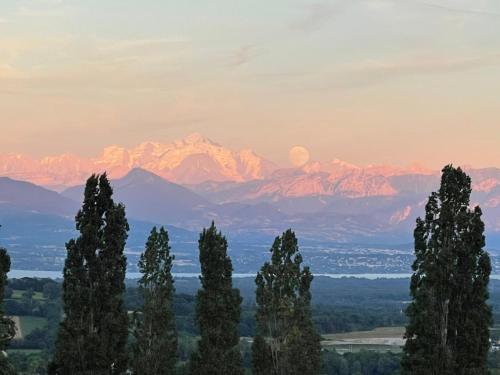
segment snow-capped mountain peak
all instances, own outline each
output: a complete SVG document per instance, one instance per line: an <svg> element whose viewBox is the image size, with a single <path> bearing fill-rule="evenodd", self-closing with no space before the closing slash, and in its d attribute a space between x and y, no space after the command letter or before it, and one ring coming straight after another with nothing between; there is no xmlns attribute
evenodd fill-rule
<svg viewBox="0 0 500 375"><path fill-rule="evenodd" d="M277 168L273 163L262 158L250 150L235 151L224 147L196 132L183 139L169 143L153 142L144 142L130 149L116 145L108 146L96 158L85 158L67 154L42 158L37 160L23 155L0 155L0 175L11 176L46 186L59 187L81 184L89 174L106 171L113 178L121 178L134 168L142 168L173 182L187 184L195 184L207 181L233 181L242 182L266 177Z"/></svg>

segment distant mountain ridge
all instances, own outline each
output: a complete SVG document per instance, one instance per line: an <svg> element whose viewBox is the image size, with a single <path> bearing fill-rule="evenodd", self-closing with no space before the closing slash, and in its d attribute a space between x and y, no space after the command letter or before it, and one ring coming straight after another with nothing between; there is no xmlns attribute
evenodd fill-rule
<svg viewBox="0 0 500 375"><path fill-rule="evenodd" d="M115 201L125 203L128 216L138 220L164 224L185 225L198 217L204 217L198 212L213 206L208 200L180 185L168 181L148 171L138 168L134 168L126 176L112 181ZM76 202L81 202L83 196L84 186L81 185L64 190L60 195ZM202 225L201 219L193 228Z"/></svg>
<svg viewBox="0 0 500 375"><path fill-rule="evenodd" d="M199 134L195 133L181 140L170 143L146 142L130 149L118 146L111 146L104 149L100 156L93 158L85 158L70 154L66 154L36 159L20 154L16 155L12 154L0 155L0 175L31 182L36 184L61 190L66 187L82 184L90 174L107 171L111 178L121 178L133 169L138 167L154 173L170 181L178 183L194 184L206 181L236 181L240 182L264 178L277 168L273 163L257 155L251 150L233 151L218 144Z"/></svg>
<svg viewBox="0 0 500 375"><path fill-rule="evenodd" d="M135 168L146 170L171 182L187 186L194 191L222 203L259 200L274 201L286 198L317 196L336 196L348 198L356 198L382 196L396 196L409 193L428 192L436 186L441 172L417 166L405 168L390 166L358 166L336 159L324 162L310 162L300 168L281 168L250 150L235 151L224 147L195 132L184 139L170 143L146 142L129 149L118 146L107 147L97 158L85 158L70 154L34 159L25 155L0 155L0 175L34 183L60 191L69 187L83 184L90 174L105 172L113 179L122 178ZM489 193L500 186L500 168L466 169L473 179L474 191Z"/></svg>
<svg viewBox="0 0 500 375"><path fill-rule="evenodd" d="M220 227L233 233L253 233L275 235L284 228L293 227L305 237L345 243L355 241L386 243L410 242L415 218L423 213L423 207L430 192L439 187L440 172L416 166L405 168L390 166L358 166L337 159L326 162L310 162L299 168L281 168L249 151L236 151L230 150L198 134L194 134L182 140L167 144L148 142L131 149L114 146L106 148L100 158L86 159L68 155L46 158L36 161L21 155L0 157L0 175L6 175L18 180L30 181L46 187L58 186L65 200L49 204L53 191L39 197L40 187L32 187L30 195L23 193L26 182L20 182L18 192L8 184L0 185L0 207L15 207L67 216L67 212L75 212L82 195L82 184L91 173L106 171L112 179L116 200L126 203L128 216L137 220L172 225L195 231L215 220ZM477 169L466 167L466 172L471 176L473 185L472 205L478 204L483 208L486 227L489 233L500 233L500 168Z"/></svg>
<svg viewBox="0 0 500 375"><path fill-rule="evenodd" d="M312 163L296 169L281 169L276 171L268 177L263 179L240 183L228 182L207 182L191 186L192 190L213 200L220 203L262 201L277 201L288 198L313 197L340 197L345 198L388 197L409 194L428 194L439 186L440 171L417 170L386 167L368 167L346 166L340 162L332 162L323 167L321 163ZM472 179L473 192L489 193L493 192L500 187L500 169L495 168L475 169L465 168Z"/></svg>
<svg viewBox="0 0 500 375"><path fill-rule="evenodd" d="M66 198L55 192L33 184L28 182L14 180L6 177L0 177L0 211L14 210L55 215L66 217L73 217L78 209L78 204L70 199Z"/></svg>

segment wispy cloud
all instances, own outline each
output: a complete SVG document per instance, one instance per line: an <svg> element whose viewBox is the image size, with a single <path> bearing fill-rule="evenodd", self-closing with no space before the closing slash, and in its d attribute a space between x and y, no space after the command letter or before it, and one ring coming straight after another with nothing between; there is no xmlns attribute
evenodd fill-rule
<svg viewBox="0 0 500 375"><path fill-rule="evenodd" d="M426 58L410 57L390 59L370 60L355 62L338 66L331 70L312 73L307 76L299 77L295 84L299 85L301 89L308 87L314 90L324 90L347 89L365 87L382 83L395 79L406 77L422 75L444 74L453 73L488 67L500 67L500 53L475 57L439 58Z"/></svg>
<svg viewBox="0 0 500 375"><path fill-rule="evenodd" d="M70 11L75 8L66 3L62 0L31 0L29 1L25 1L18 6L13 16L20 17L35 18L58 17L62 17L67 16Z"/></svg>
<svg viewBox="0 0 500 375"><path fill-rule="evenodd" d="M374 60L357 63L350 65L350 70L360 72L380 74L411 74L434 73L442 73L459 71L488 66L495 66L500 65L500 53L475 57L451 58L418 58L395 60Z"/></svg>
<svg viewBox="0 0 500 375"><path fill-rule="evenodd" d="M259 52L255 45L244 45L236 50L230 57L229 62L228 60L227 66L232 67L237 67L248 63L252 59L259 54Z"/></svg>
<svg viewBox="0 0 500 375"><path fill-rule="evenodd" d="M165 47L169 45L180 44L184 44L190 41L188 38L181 36L172 36L174 37L164 38L128 39L120 40L100 40L96 42L100 45L97 47L103 50L114 51L124 51L132 49L134 50L147 49L160 49Z"/></svg>
<svg viewBox="0 0 500 375"><path fill-rule="evenodd" d="M72 42L73 49L72 53L80 59L88 63L95 64L111 65L118 64L120 65L133 63L148 64L173 64L176 59L189 49L190 39L180 36L172 36L172 37L137 39L108 39L98 38L90 40L76 40Z"/></svg>
<svg viewBox="0 0 500 375"><path fill-rule="evenodd" d="M316 31L324 26L334 18L344 12L347 7L356 6L358 11L363 9L366 10L374 9L378 7L384 7L390 4L395 5L407 5L411 4L419 6L433 9L437 11L459 13L481 16L485 16L496 17L500 16L500 11L485 8L475 7L463 7L452 5L448 5L451 3L439 3L435 1L430 1L412 0L408 2L404 2L400 0L358 0L338 1L332 0L312 3L304 5L300 8L300 16L293 20L290 24L291 29L299 31L308 32Z"/></svg>
<svg viewBox="0 0 500 375"><path fill-rule="evenodd" d="M301 16L290 23L290 27L294 30L309 32L320 28L332 18L336 13L340 11L342 7L340 3L322 2L321 2L304 5L301 9Z"/></svg>
<svg viewBox="0 0 500 375"><path fill-rule="evenodd" d="M420 5L433 8L439 10L448 12L459 13L463 13L475 15L492 16L496 17L500 16L500 12L495 11L486 9L472 8L465 8L457 7L446 5L430 2L418 2Z"/></svg>
<svg viewBox="0 0 500 375"><path fill-rule="evenodd" d="M188 79L182 70L183 64L179 59L185 38L131 39L114 40L101 38L85 38L69 35L63 35L58 38L48 38L38 37L18 39L0 39L0 80L1 92L11 94L19 93L47 95L64 93L73 95L83 90L112 90L116 91L127 90L167 90L183 86Z"/></svg>

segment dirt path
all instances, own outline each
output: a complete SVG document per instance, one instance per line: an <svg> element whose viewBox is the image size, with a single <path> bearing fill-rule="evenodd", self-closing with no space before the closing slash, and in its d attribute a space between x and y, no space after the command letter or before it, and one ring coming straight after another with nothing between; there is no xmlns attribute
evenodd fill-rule
<svg viewBox="0 0 500 375"><path fill-rule="evenodd" d="M23 338L23 336L21 328L21 324L19 316L13 316L11 318L15 324L16 329L16 333L14 337L15 340L18 340Z"/></svg>

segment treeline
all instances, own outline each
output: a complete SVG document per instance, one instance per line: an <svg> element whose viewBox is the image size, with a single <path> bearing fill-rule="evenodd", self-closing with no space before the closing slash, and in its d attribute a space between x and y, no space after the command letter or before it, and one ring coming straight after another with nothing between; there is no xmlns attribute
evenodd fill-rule
<svg viewBox="0 0 500 375"><path fill-rule="evenodd" d="M400 303L401 297L393 294L399 287L401 296L405 296L406 281L397 287L387 288L385 294L381 289L377 302L373 301L372 290L379 285L382 290L386 284L386 280L365 280L361 279L345 280L338 280L326 278L317 278L314 283L322 289L327 287L336 289L323 299L323 304L312 305L312 319L319 334L328 334L372 329L382 326L403 326L406 322L405 316L401 311L403 304ZM53 348L53 341L62 313L61 297L62 284L52 279L22 278L20 279L9 279L5 290L4 311L9 316L32 316L46 319L48 325L35 330L19 339L12 341L9 347L13 349L38 349L51 352ZM183 285L182 291L174 295L172 302L173 311L179 336L196 337L199 332L195 321L196 297L192 294L200 286L196 279L183 278L179 280ZM255 335L256 323L255 319L256 309L254 298L241 304L241 316L239 326L240 337L251 337ZM144 303L141 291L135 284L128 284L123 297L126 311L140 311ZM336 301L336 295L359 289L358 295L355 301L344 301L340 298ZM250 288L246 285L250 280L237 280L243 294L255 293L255 288ZM185 358L188 352L179 350L180 357ZM393 280L398 285L400 280ZM17 295L13 298L14 290Z"/></svg>
<svg viewBox="0 0 500 375"><path fill-rule="evenodd" d="M62 294L63 312L48 370L48 374L182 374L205 375L246 374L245 365L251 367L252 373L261 375L336 374L481 374L488 374L489 327L492 322L491 308L486 304L491 267L488 255L484 250L484 226L479 208L470 209L471 180L462 170L447 166L443 170L440 190L429 197L424 218L418 219L415 231L415 260L410 290L411 300L406 311L408 319L403 355L368 353L339 355L334 352L322 352L317 325L322 323L320 313L315 326L311 304L311 286L313 275L303 261L294 232L289 229L275 240L270 249L270 260L264 264L256 276L254 325L250 348L241 342L242 297L233 284L231 260L227 254L228 242L214 224L202 231L199 239L200 287L195 299L194 320L197 334L190 358L180 356L179 347L187 344L179 337L175 314L175 285L171 271L173 260L167 231L153 228L139 263L142 276L138 283L138 294L141 304L129 312L124 301L126 262L124 251L128 229L124 206L113 201L112 190L106 175L94 175L87 181L82 208L75 218L79 237L68 242ZM12 322L1 312L0 349L5 349L13 334ZM0 298L5 292L6 274L11 266L8 256L4 250L0 253ZM7 358L0 359L2 374L10 372Z"/></svg>

